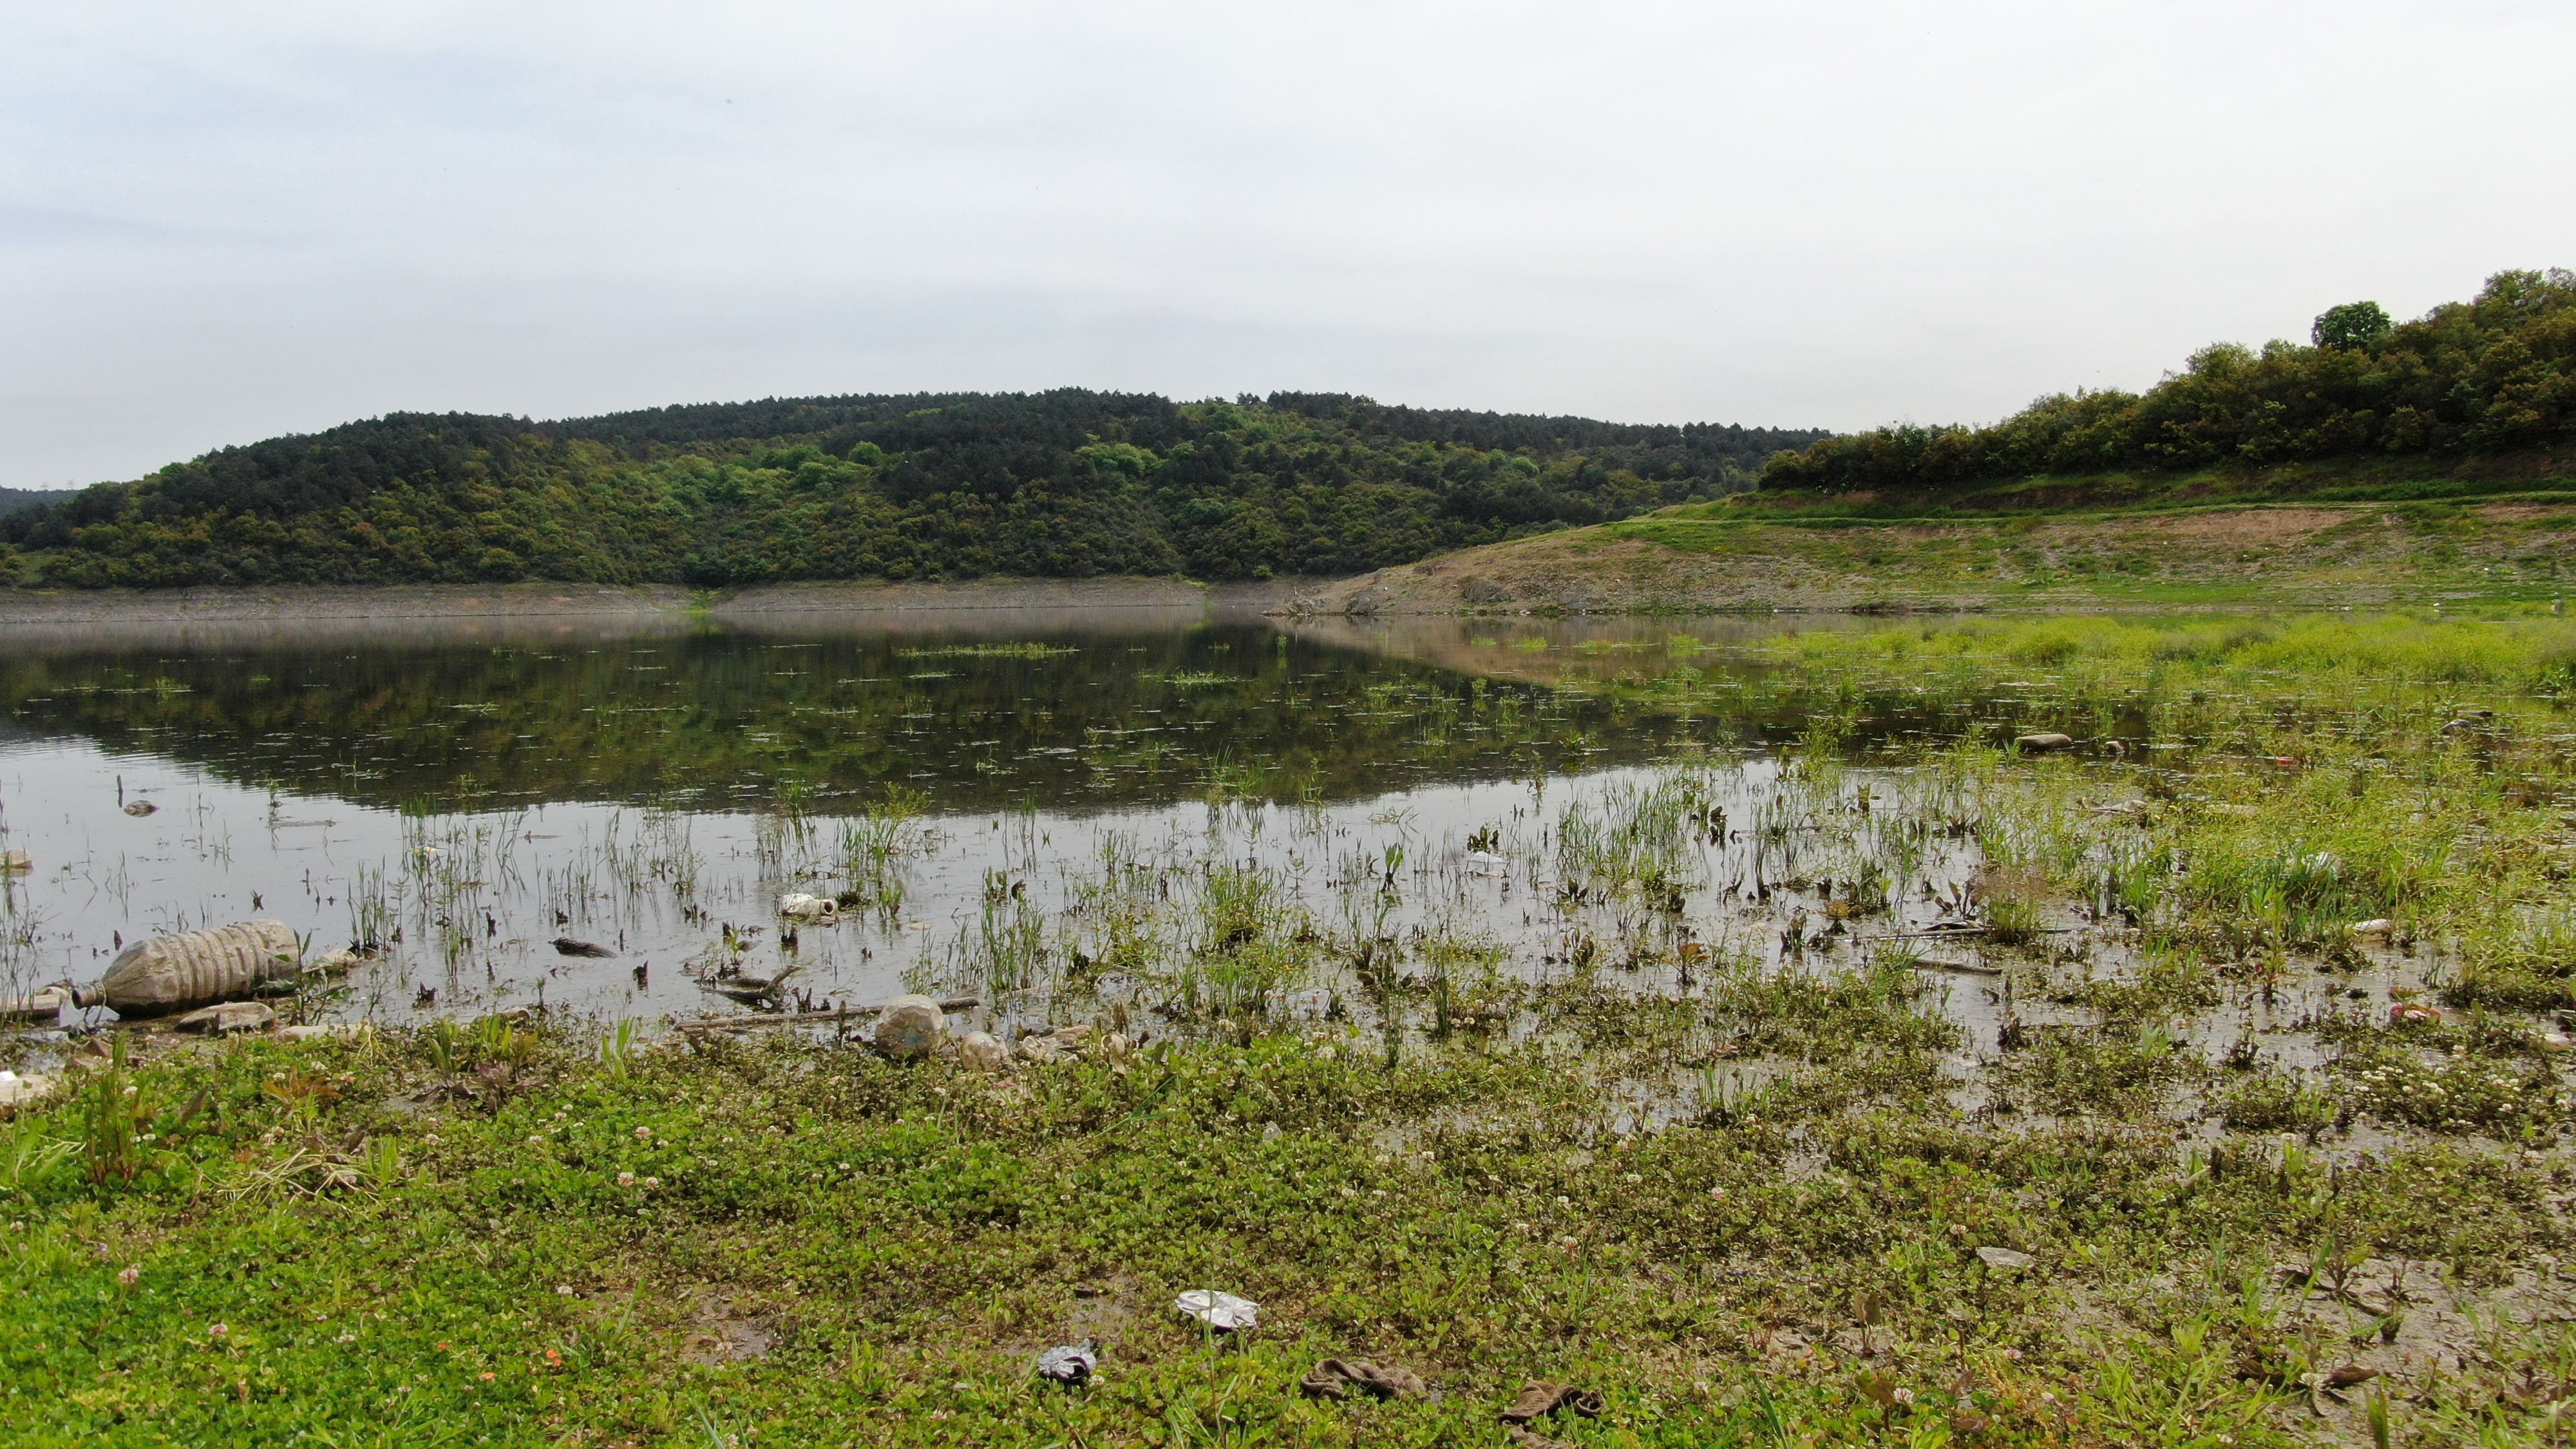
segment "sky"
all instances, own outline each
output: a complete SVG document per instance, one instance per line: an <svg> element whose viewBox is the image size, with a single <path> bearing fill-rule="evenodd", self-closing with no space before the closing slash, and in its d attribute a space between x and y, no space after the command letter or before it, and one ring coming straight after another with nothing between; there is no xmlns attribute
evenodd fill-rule
<svg viewBox="0 0 2576 1449"><path fill-rule="evenodd" d="M2576 265L2576 7L2562 3L1991 3L1116 3L655 3L89 3L0 9L0 486L55 487L131 477L212 448L403 409L570 416L669 403L853 392L1097 387L1196 398L1280 389L1357 392L1413 405L1834 429L1995 419L2052 390L2147 386L2207 342L2302 338L2318 311L2361 298L2413 317L2505 268Z"/></svg>

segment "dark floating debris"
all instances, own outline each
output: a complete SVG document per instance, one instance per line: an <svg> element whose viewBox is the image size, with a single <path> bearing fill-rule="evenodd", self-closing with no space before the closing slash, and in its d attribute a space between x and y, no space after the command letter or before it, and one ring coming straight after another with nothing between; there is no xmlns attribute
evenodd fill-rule
<svg viewBox="0 0 2576 1449"><path fill-rule="evenodd" d="M556 937L551 944L559 954L569 957L598 958L602 959L613 958L616 953L605 946L568 937Z"/></svg>

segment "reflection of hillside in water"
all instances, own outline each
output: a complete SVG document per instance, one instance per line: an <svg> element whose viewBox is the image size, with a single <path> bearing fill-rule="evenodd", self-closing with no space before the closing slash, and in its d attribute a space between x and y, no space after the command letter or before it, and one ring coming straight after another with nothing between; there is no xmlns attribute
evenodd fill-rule
<svg viewBox="0 0 2576 1449"><path fill-rule="evenodd" d="M550 800L752 802L794 786L828 812L835 797L873 798L896 784L924 791L935 809L1150 804L1191 796L1219 771L1239 789L1342 798L1444 779L1485 778L1649 756L1669 734L1654 710L1557 696L1523 683L1476 680L1440 667L1278 632L1260 622L1122 609L1094 617L984 610L869 620L785 614L718 628L587 620L508 628L493 620L428 632L213 628L179 640L124 636L17 646L0 659L0 717L28 735L88 738L111 752L144 752L235 780L383 805L473 806Z"/></svg>

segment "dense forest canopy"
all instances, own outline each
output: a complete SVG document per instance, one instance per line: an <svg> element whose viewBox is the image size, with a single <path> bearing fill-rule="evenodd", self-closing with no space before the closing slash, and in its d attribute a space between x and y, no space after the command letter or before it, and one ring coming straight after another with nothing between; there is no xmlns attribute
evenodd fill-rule
<svg viewBox="0 0 2576 1449"><path fill-rule="evenodd" d="M1521 534L1615 518L1742 489L1771 454L1817 441L1821 430L1645 425L1385 406L1359 396L1286 393L1198 403L1069 389L1045 393L830 397L673 407L553 422L458 414L402 414L230 449L0 518L0 581L46 586L553 580L718 585L811 579L1172 574L1218 579L1357 572Z"/></svg>
<svg viewBox="0 0 2576 1449"><path fill-rule="evenodd" d="M2265 464L2351 455L2503 452L2564 442L2576 428L2576 272L2500 272L2472 301L2441 305L2415 321L2395 325L2375 302L2346 303L2317 317L2309 346L2276 340L2258 352L2233 343L2209 346L2143 395L2114 390L2049 395L1999 423L1983 428L1894 426L1830 438L1770 461L1763 486L1831 491L1926 488L2035 475Z"/></svg>
<svg viewBox="0 0 2576 1449"><path fill-rule="evenodd" d="M49 503L61 501L65 495L58 491L23 490L0 487L0 515Z"/></svg>

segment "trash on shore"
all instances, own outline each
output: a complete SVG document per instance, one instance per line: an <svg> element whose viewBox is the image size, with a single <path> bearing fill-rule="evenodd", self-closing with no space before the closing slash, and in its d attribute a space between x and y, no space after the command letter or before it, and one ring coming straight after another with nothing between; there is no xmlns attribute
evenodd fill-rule
<svg viewBox="0 0 2576 1449"><path fill-rule="evenodd" d="M872 1019L885 1010L881 1005L752 1015L705 1016L675 1023L682 1032L732 1031L782 1026L807 1026ZM983 1004L978 996L960 996L941 1000L937 1004L943 1013L971 1011Z"/></svg>
<svg viewBox="0 0 2576 1449"><path fill-rule="evenodd" d="M791 893L781 897L778 908L782 915L795 919L829 922L837 917L839 906L835 899L803 893Z"/></svg>
<svg viewBox="0 0 2576 1449"><path fill-rule="evenodd" d="M2071 748L2077 742L2070 736L2060 732L2037 732L2016 737L2015 746L2023 752L2036 753L2051 752Z"/></svg>
<svg viewBox="0 0 2576 1449"><path fill-rule="evenodd" d="M22 1076L13 1070L0 1069L0 1116L12 1114L20 1105L30 1105L50 1095L57 1081L54 1077L38 1074Z"/></svg>
<svg viewBox="0 0 2576 1449"><path fill-rule="evenodd" d="M237 1001L206 1006L180 1016L172 1024L177 1030L217 1035L227 1035L267 1029L277 1023L276 1011L264 1003Z"/></svg>
<svg viewBox="0 0 2576 1449"><path fill-rule="evenodd" d="M559 954L570 957L597 958L601 959L612 958L617 954L605 946L568 937L557 937L551 944Z"/></svg>
<svg viewBox="0 0 2576 1449"><path fill-rule="evenodd" d="M281 1028L277 1034L280 1040L292 1042L323 1040L363 1040L373 1034L373 1023L360 1021L292 1025Z"/></svg>
<svg viewBox="0 0 2576 1449"><path fill-rule="evenodd" d="M1525 1385L1510 1405L1501 1411L1500 1418L1507 1425L1523 1425L1535 1419L1568 1410L1582 1417L1597 1417L1607 1410L1606 1398L1598 1391L1580 1389L1567 1384L1548 1382L1530 1382Z"/></svg>
<svg viewBox="0 0 2576 1449"><path fill-rule="evenodd" d="M1325 1359L1298 1383L1301 1391L1311 1397L1337 1401L1348 1399L1354 1391L1379 1399L1416 1398L1425 1395L1428 1388L1418 1374L1399 1366L1381 1366L1366 1360Z"/></svg>
<svg viewBox="0 0 2576 1449"><path fill-rule="evenodd" d="M125 948L95 985L72 993L75 1006L106 1006L128 1019L167 1015L295 980L301 969L303 949L292 930L280 921L262 920L139 941Z"/></svg>
<svg viewBox="0 0 2576 1449"><path fill-rule="evenodd" d="M1200 1289L1183 1292L1175 1301L1176 1311L1219 1331L1231 1332L1246 1331L1257 1326L1259 1307L1255 1302L1218 1290Z"/></svg>
<svg viewBox="0 0 2576 1449"><path fill-rule="evenodd" d="M909 994L889 1000L880 1010L871 1038L874 1045L889 1056L910 1059L928 1057L941 1046L947 1035L945 1012L940 1002L925 995Z"/></svg>
<svg viewBox="0 0 2576 1449"><path fill-rule="evenodd" d="M56 985L43 988L27 996L0 998L0 1019L41 1019L58 1015L63 1007L71 1003L72 993L64 986Z"/></svg>
<svg viewBox="0 0 2576 1449"><path fill-rule="evenodd" d="M1036 1361L1035 1371L1038 1376L1071 1387L1078 1387L1086 1383L1097 1368L1097 1349L1093 1341L1087 1340L1080 1344L1056 1346L1043 1352Z"/></svg>

